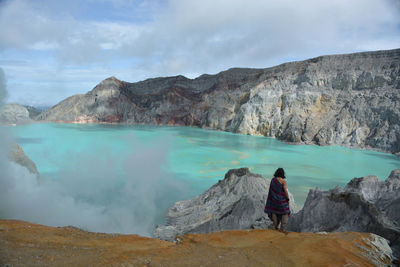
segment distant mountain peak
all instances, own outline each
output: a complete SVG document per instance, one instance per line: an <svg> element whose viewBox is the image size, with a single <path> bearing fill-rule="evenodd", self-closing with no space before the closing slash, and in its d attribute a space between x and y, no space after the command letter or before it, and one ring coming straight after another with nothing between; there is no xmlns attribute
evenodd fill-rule
<svg viewBox="0 0 400 267"><path fill-rule="evenodd" d="M103 82L106 81L123 82L114 76L110 76L112 77L109 77L103 80Z"/></svg>

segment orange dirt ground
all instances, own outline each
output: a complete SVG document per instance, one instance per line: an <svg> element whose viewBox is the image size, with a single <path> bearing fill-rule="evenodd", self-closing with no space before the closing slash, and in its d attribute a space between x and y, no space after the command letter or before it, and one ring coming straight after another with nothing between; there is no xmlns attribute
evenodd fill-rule
<svg viewBox="0 0 400 267"><path fill-rule="evenodd" d="M14 220L0 220L0 266L138 266L374 266L367 257L364 249L372 247L366 240L370 234L352 232L323 234L291 232L287 234L272 230L252 230L226 231L207 234L189 234L178 238L177 244L165 241L133 235L108 234L87 232L73 227L56 228ZM389 258L382 258L382 263L390 263Z"/></svg>

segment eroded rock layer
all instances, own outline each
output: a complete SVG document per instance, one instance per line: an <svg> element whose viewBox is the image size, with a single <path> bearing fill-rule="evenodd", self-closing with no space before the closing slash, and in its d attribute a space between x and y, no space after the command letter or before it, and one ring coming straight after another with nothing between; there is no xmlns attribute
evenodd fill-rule
<svg viewBox="0 0 400 267"><path fill-rule="evenodd" d="M215 75L203 75L195 79L189 79L182 76L150 79L135 83L124 82L112 77L103 81L87 94L71 96L37 117L42 120L85 123L90 122L133 123L196 126L229 131L238 133L271 136L286 141L300 143L313 143L321 145L341 145L372 148L388 152L396 153L400 152L400 49L391 50L319 57L304 61L288 63L265 69L231 69Z"/></svg>

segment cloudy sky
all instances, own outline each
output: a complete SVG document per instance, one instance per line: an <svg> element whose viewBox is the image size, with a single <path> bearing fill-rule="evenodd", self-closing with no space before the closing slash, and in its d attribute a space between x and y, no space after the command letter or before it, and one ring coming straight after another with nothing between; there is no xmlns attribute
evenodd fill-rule
<svg viewBox="0 0 400 267"><path fill-rule="evenodd" d="M250 67L263 68L294 60L301 60L321 55L385 49L400 48L400 0L275 0L85 0L0 0L0 67L4 70L7 81L8 96L7 101L33 105L52 105L73 94L86 93L102 80L110 76L131 82L143 80L147 78L182 74L190 78L206 73L213 74L232 67Z"/></svg>

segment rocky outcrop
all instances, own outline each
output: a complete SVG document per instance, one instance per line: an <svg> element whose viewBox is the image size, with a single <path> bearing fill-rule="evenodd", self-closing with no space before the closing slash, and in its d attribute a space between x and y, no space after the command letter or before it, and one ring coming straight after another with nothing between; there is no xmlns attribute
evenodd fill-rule
<svg viewBox="0 0 400 267"><path fill-rule="evenodd" d="M337 188L326 191L322 191L317 189L310 190L303 209L292 217L289 222L288 229L300 232L319 232L324 231L331 232L346 231L369 232L374 233L388 239L396 257L400 258L400 168L391 172L390 176L384 182L375 176L368 176L360 178L355 178L350 181L344 189Z"/></svg>
<svg viewBox="0 0 400 267"><path fill-rule="evenodd" d="M8 157L11 161L16 163L26 168L30 173L34 174L38 179L40 175L34 162L25 154L23 150L18 144L14 143L11 148L11 150L8 156Z"/></svg>
<svg viewBox="0 0 400 267"><path fill-rule="evenodd" d="M155 237L166 240L173 240L176 235L182 235L188 233L206 233L225 230L240 229L250 229L257 219L264 218L264 208L269 188L270 180L264 178L260 175L251 173L248 168L242 168L238 169L233 169L227 172L224 179L220 181L198 197L188 200L176 202L168 211L167 218L167 226L158 226L153 233ZM292 197L290 193L291 212L297 212L297 208Z"/></svg>
<svg viewBox="0 0 400 267"><path fill-rule="evenodd" d="M384 182L375 176L368 176L361 178L355 178L349 182L347 186L345 187L345 191L350 192L354 192L358 193L363 196L364 199L371 203L372 203L390 219L400 226L400 168L392 171L388 178Z"/></svg>
<svg viewBox="0 0 400 267"><path fill-rule="evenodd" d="M400 168L392 172L385 182L374 176L369 176L352 179L343 190L339 187L326 191L315 189L310 190L309 194L302 210L298 212L292 196L290 196L292 214L289 221L288 230L299 232L339 232L352 231L373 233L388 239L396 257L400 258ZM189 233L206 233L224 230L239 229L267 229L271 223L263 211L270 181L259 175L250 173L247 168L229 170L225 176L224 180L220 181L200 196L190 200L176 202L167 212L167 226L158 226L154 232L155 237L166 240L173 240L178 235Z"/></svg>
<svg viewBox="0 0 400 267"><path fill-rule="evenodd" d="M32 119L30 118L30 114L27 108L19 104L13 103L9 104L7 104L2 107L0 113L0 122L6 124L20 124L31 123Z"/></svg>
<svg viewBox="0 0 400 267"><path fill-rule="evenodd" d="M0 266L175 266L286 266L389 266L392 258L391 250L385 239L373 234L348 232L323 234L309 233L290 233L286 235L277 231L269 230L249 230L220 232L209 234L191 234L180 237L176 244L165 241L132 235L107 234L86 232L73 227L61 227L57 228L11 220L0 220Z"/></svg>
<svg viewBox="0 0 400 267"><path fill-rule="evenodd" d="M394 153L400 152L400 49L391 50L319 57L304 61L288 63L265 69L231 69L215 75L203 75L195 79L188 79L182 76L151 79L135 83L124 82L112 77L103 81L87 94L72 96L38 116L40 120L72 122L97 122L187 125L229 131L239 133L269 136L290 142L325 145L340 145L371 148Z"/></svg>

